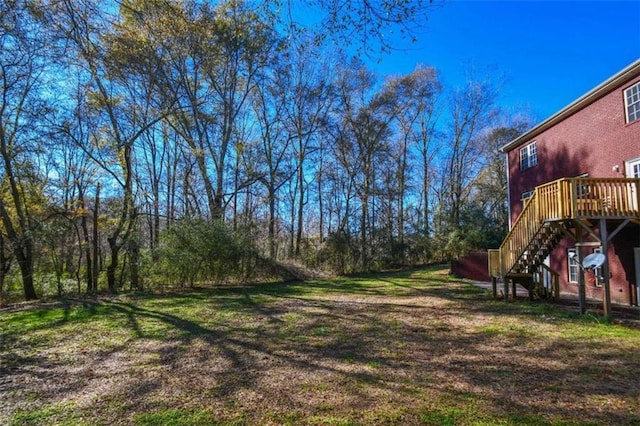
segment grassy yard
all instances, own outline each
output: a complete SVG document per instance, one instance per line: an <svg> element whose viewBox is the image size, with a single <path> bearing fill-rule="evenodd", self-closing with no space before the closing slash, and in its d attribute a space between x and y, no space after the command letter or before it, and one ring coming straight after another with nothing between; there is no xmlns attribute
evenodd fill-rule
<svg viewBox="0 0 640 426"><path fill-rule="evenodd" d="M592 315L581 317L545 303L505 303L492 300L483 290L448 277L445 270L426 270L323 281L198 290L167 295L125 295L112 298L54 303L0 312L0 424L87 424L180 425L307 424L330 425L386 424L469 425L605 425L640 424L640 330L629 325L609 324Z"/></svg>

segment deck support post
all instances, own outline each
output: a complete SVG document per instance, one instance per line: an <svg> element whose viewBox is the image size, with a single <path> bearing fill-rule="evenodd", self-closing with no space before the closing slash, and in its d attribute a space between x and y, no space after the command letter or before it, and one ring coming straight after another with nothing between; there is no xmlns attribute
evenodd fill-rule
<svg viewBox="0 0 640 426"><path fill-rule="evenodd" d="M516 301L517 291L517 282L514 278L514 280L512 280L512 300Z"/></svg>
<svg viewBox="0 0 640 426"><path fill-rule="evenodd" d="M602 251L605 256L605 260L602 266L603 284L604 289L603 306L604 316L608 319L611 315L611 300L610 277L608 253L608 240L606 219L600 219L600 238L602 246Z"/></svg>
<svg viewBox="0 0 640 426"><path fill-rule="evenodd" d="M504 280L504 301L507 302L508 302L509 298L509 279L505 277Z"/></svg>
<svg viewBox="0 0 640 426"><path fill-rule="evenodd" d="M586 314L586 296L585 279L584 272L582 268L583 253L582 252L583 234L582 230L576 227L576 247L577 261L580 266L578 269L578 292L579 310L580 314Z"/></svg>
<svg viewBox="0 0 640 426"><path fill-rule="evenodd" d="M536 281L534 280L533 276L532 276L528 283L528 292L529 300L532 301L534 300L534 290L537 285Z"/></svg>
<svg viewBox="0 0 640 426"><path fill-rule="evenodd" d="M496 276L492 276L491 279L492 283L492 287L493 297L495 300L497 297L497 278Z"/></svg>

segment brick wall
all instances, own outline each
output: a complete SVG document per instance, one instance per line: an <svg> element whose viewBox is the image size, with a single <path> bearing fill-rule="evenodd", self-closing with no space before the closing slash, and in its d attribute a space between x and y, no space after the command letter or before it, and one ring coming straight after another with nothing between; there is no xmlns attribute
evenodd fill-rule
<svg viewBox="0 0 640 426"><path fill-rule="evenodd" d="M625 161L640 157L640 119L627 125L624 106L623 91L640 80L639 76L601 98L552 127L532 138L508 153L510 180L511 219L513 223L522 210L521 194L532 189L536 186L564 177L574 177L587 173L593 178L610 177L625 177ZM538 160L538 165L523 171L519 171L519 149L535 140Z"/></svg>
<svg viewBox="0 0 640 426"><path fill-rule="evenodd" d="M608 257L610 272L611 301L622 304L637 304L637 285L635 277L634 258L633 247L638 247L640 239L640 225L631 225L626 227L624 231L617 234L609 244ZM566 254L568 248L575 248L575 241L567 238L562 240L554 250L552 254L551 268L560 273L560 283L562 292L577 294L578 290L577 284L569 282L568 275L567 258ZM595 283L593 276L587 276L585 281L586 297L598 300L603 300L603 288ZM593 248L585 247L583 251L583 257L593 252ZM607 231L612 232L615 225L611 225Z"/></svg>
<svg viewBox="0 0 640 426"><path fill-rule="evenodd" d="M451 273L457 277L466 278L478 281L491 281L488 271L488 252L478 252L469 254L451 262Z"/></svg>
<svg viewBox="0 0 640 426"><path fill-rule="evenodd" d="M564 177L574 177L586 174L593 178L614 177L625 177L625 161L640 158L640 119L627 125L624 102L624 90L640 81L639 76L613 89L608 93L550 128L532 137L508 153L510 212L511 223L515 222L522 209L521 194L545 183ZM633 248L640 246L640 226L629 225L610 242L608 256L610 269L611 297L613 302L638 304L634 294L640 284L635 282ZM566 250L575 246L575 242L566 238L552 251L551 268L559 272L562 292L577 293L577 285L568 282ZM519 170L519 148L536 141L538 162L536 166L523 171ZM595 285L592 278L586 285L587 297L602 300L603 288ZM613 229L618 224L611 224Z"/></svg>

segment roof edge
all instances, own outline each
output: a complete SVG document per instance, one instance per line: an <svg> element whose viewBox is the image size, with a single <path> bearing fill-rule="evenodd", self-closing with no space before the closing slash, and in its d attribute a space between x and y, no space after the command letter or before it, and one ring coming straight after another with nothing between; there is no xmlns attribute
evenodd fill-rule
<svg viewBox="0 0 640 426"><path fill-rule="evenodd" d="M638 59L602 83L591 90L556 113L500 148L499 151L505 153L517 147L527 140L546 130L571 115L597 100L605 94L624 84L634 78L640 75L640 59Z"/></svg>

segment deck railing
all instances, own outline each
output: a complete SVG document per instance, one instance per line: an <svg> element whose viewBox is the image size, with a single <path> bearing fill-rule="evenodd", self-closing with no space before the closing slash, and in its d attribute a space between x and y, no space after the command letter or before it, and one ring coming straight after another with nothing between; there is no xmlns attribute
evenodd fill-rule
<svg viewBox="0 0 640 426"><path fill-rule="evenodd" d="M640 179L632 179L616 178L602 179L584 178L582 179L570 179L569 183L573 194L571 210L574 218L594 218L598 217L611 218L638 217L640 202Z"/></svg>
<svg viewBox="0 0 640 426"><path fill-rule="evenodd" d="M502 277L511 270L540 228L545 222L560 221L571 219L588 219L603 218L607 219L624 218L640 218L640 179L610 178L564 178L536 187L531 197L527 200L523 210L509 232L499 250L499 256L495 254L489 256L489 269L491 273L499 270ZM494 264L499 260L499 265Z"/></svg>
<svg viewBox="0 0 640 426"><path fill-rule="evenodd" d="M496 277L501 274L500 265L501 264L500 259L500 249L488 249L488 254L489 276Z"/></svg>
<svg viewBox="0 0 640 426"><path fill-rule="evenodd" d="M536 189L531 196L526 202L523 210L500 247L500 275L504 276L515 264L519 257L538 230L540 225L540 212L538 200L539 193Z"/></svg>

